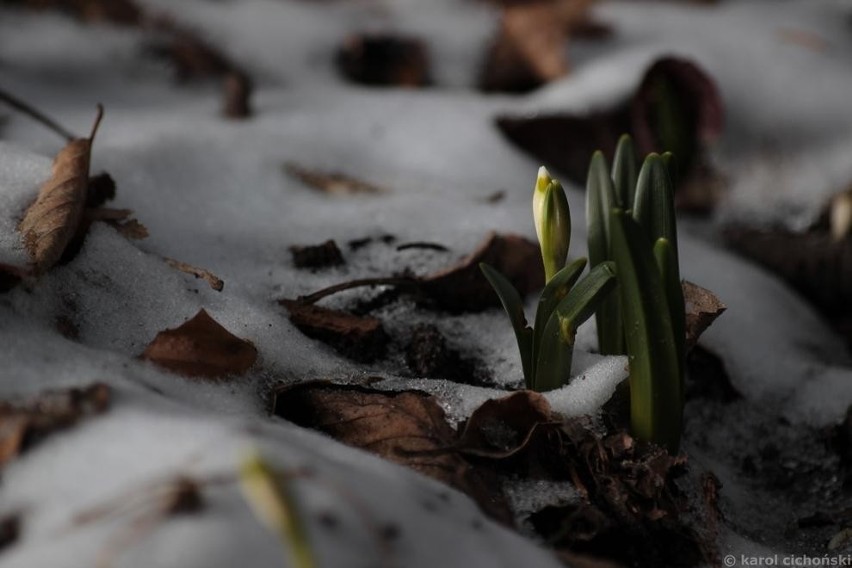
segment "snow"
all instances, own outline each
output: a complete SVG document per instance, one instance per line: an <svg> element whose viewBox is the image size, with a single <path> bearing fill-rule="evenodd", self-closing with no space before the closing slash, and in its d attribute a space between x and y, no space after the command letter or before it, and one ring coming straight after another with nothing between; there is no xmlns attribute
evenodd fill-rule
<svg viewBox="0 0 852 568"><path fill-rule="evenodd" d="M466 497L419 475L266 415L264 396L272 384L322 378L353 382L375 374L388 377L375 388L424 390L435 395L454 424L503 390L396 376L392 361L360 367L294 329L274 300L303 294L350 278L387 275L407 267L424 275L466 256L491 230L534 237L529 195L539 164L507 143L492 124L496 114L606 107L630 92L653 57L671 53L692 56L716 78L728 108L727 131L713 158L731 185L719 218L756 218L800 226L852 179L848 61L852 39L843 23L850 12L842 2L748 0L705 6L604 1L595 12L617 30L607 42L572 44L573 74L525 97L482 96L469 88L497 16L484 4L450 1L313 3L258 0L227 2L149 0L146 4L168 12L246 65L258 83L254 118L238 123L219 118L220 96L215 85L174 87L167 68L140 55L146 44L143 34L75 23L61 16L0 11L0 72L4 87L84 134L100 101L107 112L94 146L92 171L109 171L119 184L115 207L130 208L151 233L147 240L130 243L109 227L95 225L77 259L0 297L0 399L100 380L115 388L114 405L107 413L48 439L6 467L0 489L0 512L26 512L21 541L2 553L3 566L93 566L99 552L129 521L73 526L73 515L173 475L233 475L244 454L255 447L282 470L310 466L313 477L293 482L322 566L376 566L380 548L355 509L401 529L391 549L399 566L559 566L549 552L486 519ZM760 401L792 422L824 427L840 420L852 398L852 370L844 347L809 306L770 275L701 239L680 235L683 276L717 293L730 308L701 341L722 358L735 386L749 401ZM204 489L209 509L201 515L169 518L120 554L115 566L234 566L251 558L253 566L281 566L283 546L257 523L233 483ZM203 307L229 331L256 344L260 360L248 374L226 384L180 379L136 358L159 331L183 323ZM429 90L367 89L342 83L332 65L335 47L349 32L400 31L428 38L438 87ZM44 179L61 141L26 118L11 114L0 134L0 263L22 264L26 258L15 226ZM398 332L420 323L435 323L456 346L486 362L499 387L515 388L522 377L514 336L504 314L497 310L458 316L428 314L402 301L378 314ZM579 330L572 383L546 395L554 410L569 417L595 412L626 376L626 358L596 356L593 320ZM386 194L333 197L320 194L282 171L287 161L312 169L341 172L388 189ZM321 243L332 237L341 246L347 265L313 273L293 269L288 246ZM355 252L344 245L350 240L390 233L401 242L436 241L450 248L448 253L401 251L377 241ZM585 253L583 192L566 183L573 219L571 257ZM221 294L168 266L164 256L207 268L226 281ZM781 40L783 29L809 30L828 40L823 53ZM80 330L77 340L64 339L54 328L59 317L71 318ZM552 487L516 490L532 508ZM736 551L755 551L754 544L733 533L724 540ZM356 290L322 302L337 307L363 293ZM330 512L342 521L334 530L321 524L319 515ZM483 199L500 189L507 197L494 205ZM364 502L357 508L340 498L341 491ZM537 299L527 298L528 315Z"/></svg>

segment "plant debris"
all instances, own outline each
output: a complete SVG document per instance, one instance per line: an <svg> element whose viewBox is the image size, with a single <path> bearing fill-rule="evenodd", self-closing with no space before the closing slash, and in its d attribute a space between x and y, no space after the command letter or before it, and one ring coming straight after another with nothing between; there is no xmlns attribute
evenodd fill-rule
<svg viewBox="0 0 852 568"><path fill-rule="evenodd" d="M696 345L700 336L727 308L716 295L704 288L688 281L684 280L682 285L685 308L685 315L686 349L687 353Z"/></svg>
<svg viewBox="0 0 852 568"><path fill-rule="evenodd" d="M0 468L15 457L55 431L73 426L83 418L105 412L109 405L111 396L110 387L101 383L96 383L86 387L44 391L30 400L20 403L0 402Z"/></svg>
<svg viewBox="0 0 852 568"><path fill-rule="evenodd" d="M479 80L480 89L486 92L526 92L566 75L569 71L566 30L554 3L544 2L528 2L505 6L502 10L499 30L489 49Z"/></svg>
<svg viewBox="0 0 852 568"><path fill-rule="evenodd" d="M231 375L241 375L250 369L257 359L257 351L252 343L234 336L211 317L205 310L201 309L194 317L178 327L159 332L140 357L153 362L163 368L187 377L211 379L221 378Z"/></svg>
<svg viewBox="0 0 852 568"><path fill-rule="evenodd" d="M444 412L431 396L417 391L387 392L370 390L362 387L337 385L321 382L313 382L285 388L276 392L274 402L274 414L302 426L319 430L346 444L363 449L443 482L471 496L485 513L509 525L511 519L496 477L487 470L476 469L456 453L442 451L455 443L456 434L446 421Z"/></svg>
<svg viewBox="0 0 852 568"><path fill-rule="evenodd" d="M441 252L449 252L450 249L442 244L429 242L411 242L398 245L396 248L397 251L401 251L413 249L430 250Z"/></svg>
<svg viewBox="0 0 852 568"><path fill-rule="evenodd" d="M419 377L427 377L431 379L442 379L458 383L475 385L480 386L493 385L493 380L484 372L476 361L464 357L456 350L449 346L446 339L436 326L429 324L421 324L414 328L405 347L405 359L407 367L412 374Z"/></svg>
<svg viewBox="0 0 852 568"><path fill-rule="evenodd" d="M223 81L224 100L223 115L228 118L235 119L244 119L250 117L252 114L250 99L253 89L253 84L250 78L242 71L232 70L225 74Z"/></svg>
<svg viewBox="0 0 852 568"><path fill-rule="evenodd" d="M291 176L299 180L310 188L329 194L336 195L371 194L386 193L385 189L338 172L327 173L319 170L305 168L297 164L289 162L284 164L284 171Z"/></svg>
<svg viewBox="0 0 852 568"><path fill-rule="evenodd" d="M221 292L224 287L224 281L208 270L203 268L198 267L170 258L164 258L165 262L170 266L175 269L195 277L195 278L204 280L213 290Z"/></svg>
<svg viewBox="0 0 852 568"><path fill-rule="evenodd" d="M413 38L384 34L363 34L349 36L338 49L336 61L339 72L350 81L363 85L374 86L423 87L431 84L431 67L428 51L422 41Z"/></svg>
<svg viewBox="0 0 852 568"><path fill-rule="evenodd" d="M116 183L110 174L106 172L102 172L89 178L86 193L85 207L90 208L98 208L115 198L116 194Z"/></svg>
<svg viewBox="0 0 852 568"><path fill-rule="evenodd" d="M385 356L389 338L382 325L381 321L374 317L354 315L346 312L325 308L294 300L283 299L278 302L289 311L290 320L304 335L326 343L345 356L359 362L371 362Z"/></svg>
<svg viewBox="0 0 852 568"><path fill-rule="evenodd" d="M27 250L30 256L32 272L36 275L42 274L57 262L76 233L83 217L83 212L87 198L87 189L89 181L89 167L92 143L103 114L103 109L99 104L97 116L89 138L74 138L59 152L54 160L50 178L42 186L36 200L27 210L19 226Z"/></svg>
<svg viewBox="0 0 852 568"><path fill-rule="evenodd" d="M550 406L545 397L537 392L524 390L499 399L488 400L473 412L461 431L457 446L458 450L464 454L493 459L505 459L511 457L527 447L536 429L543 425L552 425L556 423L556 419L552 414Z"/></svg>
<svg viewBox="0 0 852 568"><path fill-rule="evenodd" d="M709 183L713 191L718 191L719 181L707 165L704 156L707 147L721 135L724 122L724 112L721 96L712 79L696 64L684 59L664 57L653 63L646 71L636 91L626 100L608 109L598 109L583 115L564 113L523 116L499 116L496 125L508 139L549 166L557 169L578 185L585 185L589 157L599 148L611 162L620 134L632 134L639 155L655 152L673 151L678 163L678 186L689 183L699 184L690 191L701 193L700 185ZM690 202L694 207L701 200L692 195Z"/></svg>
<svg viewBox="0 0 852 568"><path fill-rule="evenodd" d="M294 245L289 248L292 255L294 266L297 268L308 268L317 269L343 265L345 261L339 248L334 240L328 240L320 245L298 246Z"/></svg>

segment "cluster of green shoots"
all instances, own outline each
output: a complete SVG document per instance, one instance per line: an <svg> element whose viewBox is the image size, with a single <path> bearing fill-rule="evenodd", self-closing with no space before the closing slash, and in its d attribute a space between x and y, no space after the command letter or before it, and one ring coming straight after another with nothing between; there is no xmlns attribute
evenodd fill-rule
<svg viewBox="0 0 852 568"><path fill-rule="evenodd" d="M540 298L533 328L527 325L520 296L510 283L490 266L482 264L482 270L500 298L514 328L521 356L526 388L538 391L555 390L569 381L576 328L594 314L596 318L600 351L604 354L627 354L630 368L631 430L637 438L657 443L675 452L679 445L682 427L685 342L684 301L680 282L672 179L673 160L671 154L648 156L639 170L631 139L623 135L617 148L611 173L601 152L596 152L591 161L587 185L586 207L589 259L581 258L566 265L571 225L567 200L561 185L542 168L535 185L533 201L534 218L547 281ZM588 263L590 270L584 278L579 277Z"/></svg>

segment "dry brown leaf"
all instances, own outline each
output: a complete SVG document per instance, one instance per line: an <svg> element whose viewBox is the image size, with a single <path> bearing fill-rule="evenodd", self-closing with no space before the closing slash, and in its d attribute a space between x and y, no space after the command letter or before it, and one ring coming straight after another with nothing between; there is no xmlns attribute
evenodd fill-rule
<svg viewBox="0 0 852 568"><path fill-rule="evenodd" d="M384 356L389 339L379 319L367 316L358 316L345 312L321 307L294 300L282 299L278 303L288 309L291 322L305 335L328 344L345 356L361 362L371 362Z"/></svg>
<svg viewBox="0 0 852 568"><path fill-rule="evenodd" d="M77 232L82 219L86 201L89 178L89 169L92 143L103 114L103 109L99 104L98 113L89 138L72 140L59 152L54 160L51 176L42 186L36 200L27 210L19 226L25 246L30 256L32 271L35 275L41 274L53 266L61 257L66 248Z"/></svg>
<svg viewBox="0 0 852 568"><path fill-rule="evenodd" d="M102 413L108 408L110 400L110 388L106 385L97 383L87 387L44 391L31 400L20 403L0 402L0 468L23 451L54 431L72 426L83 417Z"/></svg>
<svg viewBox="0 0 852 568"><path fill-rule="evenodd" d="M209 270L191 265L174 259L164 257L165 262L170 266L175 269L203 280L214 290L218 291L222 291L224 287L224 281L219 278Z"/></svg>
<svg viewBox="0 0 852 568"><path fill-rule="evenodd" d="M334 240L330 240L318 245L308 245L304 246L296 245L290 247L294 266L298 268L309 268L316 269L342 265L345 261L339 248Z"/></svg>
<svg viewBox="0 0 852 568"><path fill-rule="evenodd" d="M458 442L458 450L466 454L495 459L504 459L515 455L527 445L539 425L553 422L550 405L542 394L531 391L521 391L499 399L488 400L474 411L466 423Z"/></svg>
<svg viewBox="0 0 852 568"><path fill-rule="evenodd" d="M447 422L443 411L431 396L417 391L392 392L374 391L360 387L335 385L327 383L307 383L284 389L275 394L274 413L299 425L319 430L346 444L360 448L439 480L471 496L486 513L497 519L508 523L510 519L499 484L494 476L483 470L475 469L455 452L434 452L454 445L456 434Z"/></svg>
<svg viewBox="0 0 852 568"><path fill-rule="evenodd" d="M387 192L384 188L357 179L341 173L333 172L329 173L303 167L297 164L289 162L284 164L284 171L302 182L310 188L333 195L376 194Z"/></svg>
<svg viewBox="0 0 852 568"><path fill-rule="evenodd" d="M522 297L544 286L544 275L538 245L521 236L491 233L478 247L475 251L451 267L420 279L417 291L439 307L453 312L466 311L479 311L489 307L499 306L499 299L482 274L478 264L486 262L505 276L515 287Z"/></svg>
<svg viewBox="0 0 852 568"><path fill-rule="evenodd" d="M253 89L252 81L246 74L240 71L229 71L224 78L224 86L225 102L223 110L224 116L233 119L244 119L250 117L252 113L251 109L250 100Z"/></svg>
<svg viewBox="0 0 852 568"><path fill-rule="evenodd" d="M684 298L686 319L686 348L687 352L696 345L700 336L727 308L716 295L706 289L688 281L684 280L682 286Z"/></svg>
<svg viewBox="0 0 852 568"><path fill-rule="evenodd" d="M707 147L720 137L724 124L724 110L721 96L711 77L695 63L684 59L665 57L656 61L646 70L636 91L626 100L610 108L595 110L586 114L555 113L529 116L502 116L497 118L497 126L510 141L580 185L585 185L590 157L594 151L601 150L610 161L620 135L626 133L632 134L639 156L652 152L673 151L679 166L679 181L700 181L708 175L704 157ZM681 129L674 136L668 131L663 117L669 115Z"/></svg>
<svg viewBox="0 0 852 568"><path fill-rule="evenodd" d="M245 373L256 361L257 351L252 343L234 336L211 317L205 310L201 309L194 317L177 328L161 331L140 356L168 370L188 377L213 379Z"/></svg>

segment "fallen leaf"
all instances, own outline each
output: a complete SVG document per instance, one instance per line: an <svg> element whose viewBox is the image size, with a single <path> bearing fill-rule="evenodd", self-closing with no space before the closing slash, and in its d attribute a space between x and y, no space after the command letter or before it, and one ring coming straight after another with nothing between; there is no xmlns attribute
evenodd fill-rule
<svg viewBox="0 0 852 568"><path fill-rule="evenodd" d="M561 172L578 185L585 185L589 161L594 151L600 149L611 162L619 136L624 133L632 134L639 156L652 152L673 151L679 166L678 186L689 181L696 183L708 176L704 157L707 147L718 139L724 126L724 111L721 96L711 77L696 64L684 59L665 57L654 62L645 72L635 92L626 100L609 108L599 108L585 114L555 113L520 116L498 116L496 125L509 140L547 165ZM710 181L719 184L714 176ZM669 128L673 123L678 129Z"/></svg>
<svg viewBox="0 0 852 568"><path fill-rule="evenodd" d="M342 265L345 261L339 248L334 240L329 240L321 244L306 246L291 246L290 251L292 255L294 266L297 268L311 268L316 269Z"/></svg>
<svg viewBox="0 0 852 568"><path fill-rule="evenodd" d="M361 362L369 362L384 357L389 339L381 323L377 318L366 316L357 316L349 313L317 306L294 300L283 299L278 302L288 310L291 322L305 335L326 343L345 356Z"/></svg>
<svg viewBox="0 0 852 568"><path fill-rule="evenodd" d="M542 394L531 391L521 391L499 399L488 400L473 412L465 424L458 442L458 450L463 453L493 459L505 459L514 455L526 447L537 427L554 421L549 404Z"/></svg>
<svg viewBox="0 0 852 568"><path fill-rule="evenodd" d="M328 383L307 383L279 390L274 398L274 414L302 426L319 430L344 443L376 454L388 460L411 468L423 474L443 482L471 496L488 515L508 524L511 518L496 477L486 470L476 469L454 452L437 452L455 444L456 432L448 425L443 411L431 396L417 391L389 392L368 390L362 387L335 385Z"/></svg>
<svg viewBox="0 0 852 568"><path fill-rule="evenodd" d="M141 357L173 372L189 377L210 379L242 374L249 370L257 359L257 351L252 343L234 336L211 317L205 310L201 309L194 317L175 329L169 329L159 332L155 338L146 348Z"/></svg>
<svg viewBox="0 0 852 568"><path fill-rule="evenodd" d="M310 188L335 195L370 194L383 193L387 190L377 186L337 172L328 173L317 170L308 169L294 163L284 163L284 171L302 182Z"/></svg>
<svg viewBox="0 0 852 568"><path fill-rule="evenodd" d="M87 387L44 391L32 399L21 403L0 402L0 468L21 453L55 431L72 426L85 417L102 413L108 408L110 401L110 388L106 385L99 382Z"/></svg>
<svg viewBox="0 0 852 568"><path fill-rule="evenodd" d="M479 264L483 262L487 263L505 276L516 288L522 297L544 286L544 275L538 245L523 237L515 235L500 235L492 232L479 246L475 251L451 267L420 279L417 290L425 299L441 308L452 312L477 311L500 305L500 301L480 271Z"/></svg>
<svg viewBox="0 0 852 568"><path fill-rule="evenodd" d="M697 343L700 336L727 308L716 295L706 289L688 281L684 280L682 286L685 306L686 328L686 351L691 350Z"/></svg>
<svg viewBox="0 0 852 568"><path fill-rule="evenodd" d="M482 91L525 92L566 75L569 71L566 28L555 2L535 2L505 6L502 11L499 30L488 52L479 83Z"/></svg>
<svg viewBox="0 0 852 568"><path fill-rule="evenodd" d="M84 218L79 232L84 237L91 223L97 221L103 222L113 227L123 236L128 239L137 240L147 238L149 235L147 228L138 221L131 217L133 211L126 209L115 209L99 207L97 208L87 208L84 212Z"/></svg>
<svg viewBox="0 0 852 568"><path fill-rule="evenodd" d="M85 206L88 208L95 208L100 207L105 203L115 198L116 194L116 184L111 175L105 172L89 177L87 188L87 192Z"/></svg>
<svg viewBox="0 0 852 568"><path fill-rule="evenodd" d="M75 235L82 220L86 200L89 177L89 167L92 143L103 114L103 108L99 105L96 119L89 138L72 140L59 152L54 160L50 178L42 186L36 200L27 210L19 226L25 246L30 256L32 270L35 275L40 275L50 268L59 260L69 243Z"/></svg>
<svg viewBox="0 0 852 568"><path fill-rule="evenodd" d="M219 278L209 270L191 265L174 259L164 257L165 262L170 266L175 269L203 280L214 290L218 291L222 291L224 287L224 281Z"/></svg>
<svg viewBox="0 0 852 568"><path fill-rule="evenodd" d="M527 239L516 235L501 235L491 232L475 251L452 266L427 276L419 277L407 274L395 277L358 279L334 285L304 296L300 296L298 301L304 304L312 304L330 295L354 288L370 286L394 286L415 296L420 303L426 306L453 312L476 311L500 305L500 301L478 268L479 262L486 262L502 273L516 288L522 297L544 285L544 275L538 245Z"/></svg>
<svg viewBox="0 0 852 568"><path fill-rule="evenodd" d="M354 83L372 86L422 87L431 84L430 59L425 45L419 40L413 38L381 34L352 35L346 39L338 50L336 61L338 69L343 76Z"/></svg>

